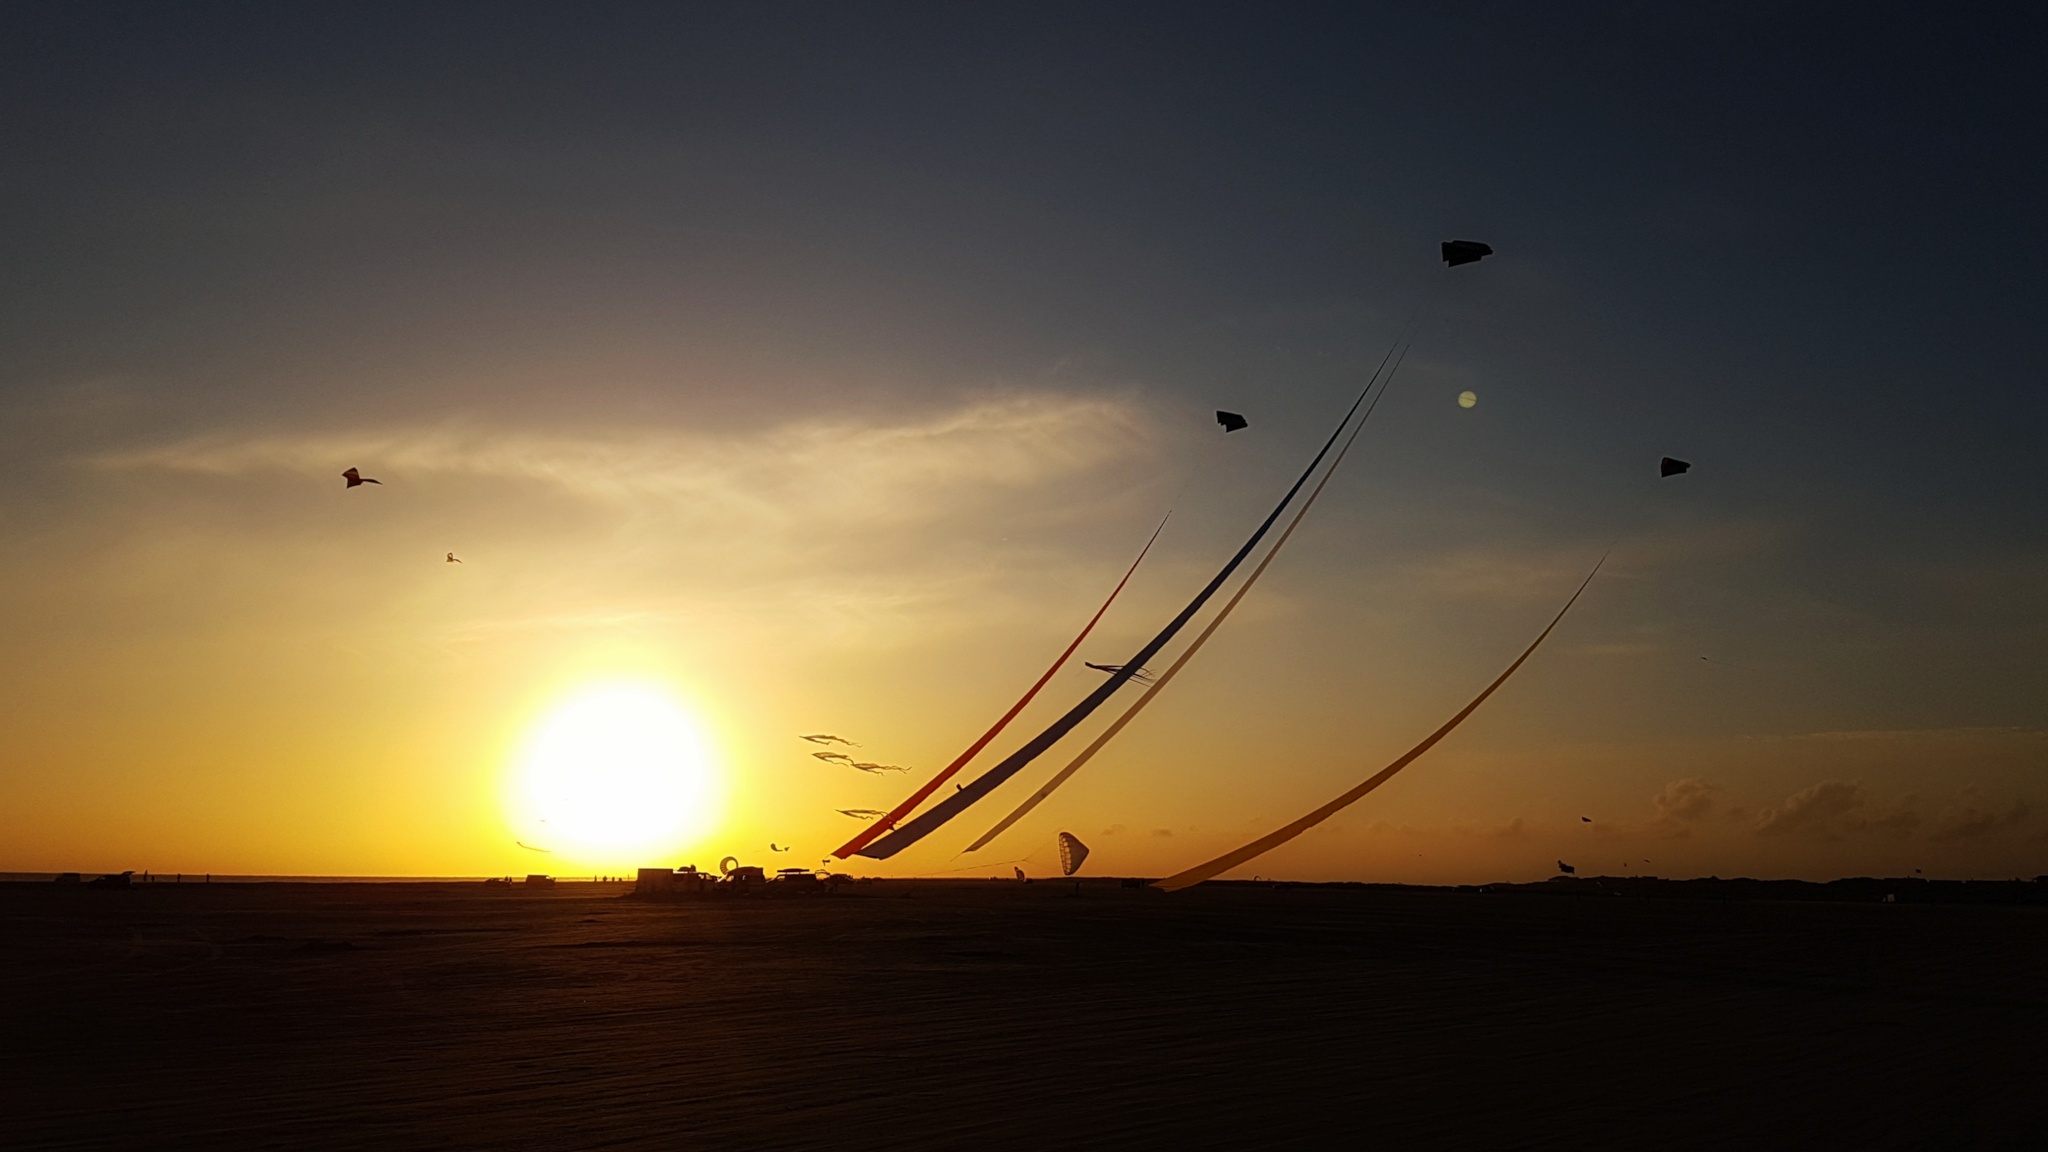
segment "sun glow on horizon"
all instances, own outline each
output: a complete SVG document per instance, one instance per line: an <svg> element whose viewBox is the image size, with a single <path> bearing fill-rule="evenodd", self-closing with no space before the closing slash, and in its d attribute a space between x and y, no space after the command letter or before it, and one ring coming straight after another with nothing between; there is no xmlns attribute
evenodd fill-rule
<svg viewBox="0 0 2048 1152"><path fill-rule="evenodd" d="M532 730L517 761L507 799L508 819L520 844L546 854L557 869L566 864L624 867L667 858L707 834L717 824L720 795L718 776L701 726L665 686L645 681L618 681L589 686L556 704ZM535 871L552 870L540 864L537 856Z"/></svg>

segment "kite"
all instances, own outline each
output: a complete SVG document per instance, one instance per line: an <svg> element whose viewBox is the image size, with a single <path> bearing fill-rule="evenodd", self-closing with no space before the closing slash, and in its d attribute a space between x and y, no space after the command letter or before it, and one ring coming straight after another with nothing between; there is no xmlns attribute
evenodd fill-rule
<svg viewBox="0 0 2048 1152"><path fill-rule="evenodd" d="M1195 885L1236 867L1302 834L1371 792L1429 750L1470 716L1523 665L1558 625L1597 575L1601 564L1597 564L1552 621L1510 666L1457 714L1419 744L1372 777L1300 819L1228 853L1160 881L1157 886L1169 892Z"/></svg>
<svg viewBox="0 0 2048 1152"><path fill-rule="evenodd" d="M1102 685L1007 758L918 817L859 852L872 858L886 859L917 842L1024 768L1100 707L1175 636L1229 578L1257 546L1337 442L1373 388L1394 352L1392 348L1315 457L1249 539L1182 611Z"/></svg>
<svg viewBox="0 0 2048 1152"><path fill-rule="evenodd" d="M1248 420L1243 416L1236 413L1219 410L1214 413L1218 424L1222 426L1226 434L1248 427Z"/></svg>
<svg viewBox="0 0 2048 1152"><path fill-rule="evenodd" d="M1686 473L1692 467L1689 462L1665 456L1660 459L1660 478L1665 478Z"/></svg>
<svg viewBox="0 0 2048 1152"><path fill-rule="evenodd" d="M1084 666L1099 671L1112 674L1122 671L1124 665L1106 664L1097 664L1084 661ZM1150 684L1153 680L1153 674L1148 670L1142 668L1131 674L1131 679L1143 684Z"/></svg>
<svg viewBox="0 0 2048 1152"><path fill-rule="evenodd" d="M1557 866L1561 874L1576 874L1576 867L1559 860Z"/></svg>
<svg viewBox="0 0 2048 1152"><path fill-rule="evenodd" d="M515 840L515 844L524 849L534 852L546 854L551 854L551 851L543 848L538 848L525 844L521 841Z"/></svg>
<svg viewBox="0 0 2048 1152"><path fill-rule="evenodd" d="M1586 816L1581 817L1582 822L1591 823L1593 822L1591 818Z"/></svg>
<svg viewBox="0 0 2048 1152"><path fill-rule="evenodd" d="M452 552L446 553L446 563L463 563Z"/></svg>
<svg viewBox="0 0 2048 1152"><path fill-rule="evenodd" d="M823 761L840 763L850 767L856 766L856 762L848 755L838 752L823 751L811 753L813 757Z"/></svg>
<svg viewBox="0 0 2048 1152"><path fill-rule="evenodd" d="M863 851L870 843L890 830L985 747L1028 705L1078 648L1106 612L1148 553L1170 516L1170 512L1162 520L1126 573L1074 640L1037 681L995 724L945 768L894 809L835 851L834 855L842 859Z"/></svg>
<svg viewBox="0 0 2048 1152"><path fill-rule="evenodd" d="M1089 848L1070 832L1061 831L1057 838L1059 857L1063 875L1071 876L1080 869L1090 852Z"/></svg>
<svg viewBox="0 0 2048 1152"><path fill-rule="evenodd" d="M861 762L848 760L850 767L872 774L879 774L885 772L905 772L909 771L908 767L871 762Z"/></svg>
<svg viewBox="0 0 2048 1152"><path fill-rule="evenodd" d="M819 733L799 736L798 738L816 744L824 744L837 743L845 746L856 747L861 745L836 735Z"/></svg>
<svg viewBox="0 0 2048 1152"><path fill-rule="evenodd" d="M858 819L871 819L885 814L881 810L857 808L855 809L835 809L841 814Z"/></svg>
<svg viewBox="0 0 2048 1152"><path fill-rule="evenodd" d="M346 482L345 488L353 488L363 484L377 484L381 485L381 481L371 478L362 477L357 468L352 467L341 473Z"/></svg>
<svg viewBox="0 0 2048 1152"><path fill-rule="evenodd" d="M1242 600L1291 537L1342 462L1378 403L1376 398L1349 437L1327 471L1272 548L1215 617L1157 681L1114 722L1071 762L1007 816L963 851L974 851L984 846L1032 810L1089 761L1134 718L1197 653ZM1385 380L1390 384L1402 361L1397 359ZM1385 396L1384 386L1378 395Z"/></svg>
<svg viewBox="0 0 2048 1152"><path fill-rule="evenodd" d="M1482 242L1453 240L1442 242L1441 246L1442 258L1447 266L1454 267L1478 261L1493 254L1493 248Z"/></svg>
<svg viewBox="0 0 2048 1152"><path fill-rule="evenodd" d="M780 847L771 841L770 847L772 852L779 853L791 852L792 848Z"/></svg>

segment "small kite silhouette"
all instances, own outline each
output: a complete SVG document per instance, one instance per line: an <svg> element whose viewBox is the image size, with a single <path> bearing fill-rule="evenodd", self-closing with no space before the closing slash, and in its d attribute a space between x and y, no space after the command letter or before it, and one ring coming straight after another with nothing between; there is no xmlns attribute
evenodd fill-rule
<svg viewBox="0 0 2048 1152"><path fill-rule="evenodd" d="M1591 823L1593 822L1591 818L1587 816L1582 816L1581 818L1582 822Z"/></svg>
<svg viewBox="0 0 2048 1152"><path fill-rule="evenodd" d="M463 563L460 559L455 556L452 552L446 553L446 563Z"/></svg>
<svg viewBox="0 0 2048 1152"><path fill-rule="evenodd" d="M878 774L886 772L909 772L908 767L884 763L849 761L850 766L856 769L873 774Z"/></svg>
<svg viewBox="0 0 2048 1152"><path fill-rule="evenodd" d="M1575 874L1576 870L1574 866L1559 860L1557 865L1561 873L1566 874Z"/></svg>
<svg viewBox="0 0 2048 1152"><path fill-rule="evenodd" d="M551 851L543 848L537 848L519 841L515 840L515 844L526 850L546 854L551 854Z"/></svg>
<svg viewBox="0 0 2048 1152"><path fill-rule="evenodd" d="M1084 661L1084 666L1107 673L1114 674L1121 672L1127 665L1099 664ZM1149 684L1153 682L1153 673L1148 669L1140 668L1131 674L1131 679L1143 684Z"/></svg>
<svg viewBox="0 0 2048 1152"><path fill-rule="evenodd" d="M1441 243L1442 260L1450 267L1476 262L1493 254L1493 250L1489 245L1482 242L1459 240L1452 240Z"/></svg>
<svg viewBox="0 0 2048 1152"><path fill-rule="evenodd" d="M1215 414L1215 418L1226 434L1248 427L1248 420L1242 415L1232 412L1218 410Z"/></svg>
<svg viewBox="0 0 2048 1152"><path fill-rule="evenodd" d="M1689 462L1666 456L1660 459L1660 478L1667 478L1688 472L1691 466Z"/></svg>
<svg viewBox="0 0 2048 1152"><path fill-rule="evenodd" d="M816 744L828 744L835 743L851 747L861 746L856 743L836 735L819 733L798 736L798 738Z"/></svg>
<svg viewBox="0 0 2048 1152"><path fill-rule="evenodd" d="M381 484L381 481L361 476L357 467L351 467L342 473L346 482L345 488L353 488L365 484Z"/></svg>
<svg viewBox="0 0 2048 1152"><path fill-rule="evenodd" d="M822 751L811 753L813 757L827 762L840 763L850 767L855 766L856 762L849 755L838 752Z"/></svg>
<svg viewBox="0 0 2048 1152"><path fill-rule="evenodd" d="M853 809L835 809L842 814L858 819L871 819L886 815L882 811L872 809L857 808Z"/></svg>
<svg viewBox="0 0 2048 1152"><path fill-rule="evenodd" d="M791 848L781 847L772 842L770 843L771 852L780 853L785 853L791 851Z"/></svg>

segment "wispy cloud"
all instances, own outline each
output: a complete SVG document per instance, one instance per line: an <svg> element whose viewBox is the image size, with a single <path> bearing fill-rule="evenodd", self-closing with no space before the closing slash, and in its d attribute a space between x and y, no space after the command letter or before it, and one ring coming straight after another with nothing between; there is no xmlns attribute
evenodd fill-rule
<svg viewBox="0 0 2048 1152"><path fill-rule="evenodd" d="M925 518L976 490L1029 487L1090 472L1123 458L1143 458L1153 447L1147 424L1132 405L1112 398L1030 394L973 403L935 416L892 423L835 418L794 421L750 434L702 433L670 428L621 428L553 431L452 423L418 428L210 435L93 456L86 462L96 469L228 476L283 474L322 476L356 464L392 485L446 478L470 478L547 486L590 501L628 501L651 497L708 515L723 511L776 520L857 510L866 518Z"/></svg>
<svg viewBox="0 0 2048 1152"><path fill-rule="evenodd" d="M1986 806L1973 791L1966 791L1955 807L1941 815L1928 838L1937 842L1961 841L1988 835L2026 823L2032 815L2032 807L2023 800L2016 800L2002 809Z"/></svg>
<svg viewBox="0 0 2048 1152"><path fill-rule="evenodd" d="M1652 831L1669 836L1685 836L1690 834L1690 826L1706 818L1715 809L1714 786L1696 778L1689 777L1671 781L1652 801L1657 814L1651 824Z"/></svg>
<svg viewBox="0 0 2048 1152"><path fill-rule="evenodd" d="M1974 789L1966 788L1947 801L1931 800L1915 792L1888 803L1873 801L1857 783L1830 779L1803 789L1762 814L1755 828L1758 835L1831 841L1870 831L1896 839L1921 838L1937 843L1956 842L1984 837L2029 823L2034 808L2022 798L2000 807L1987 801Z"/></svg>
<svg viewBox="0 0 2048 1152"><path fill-rule="evenodd" d="M1765 836L1797 836L1822 839L1838 839L1850 832L1859 831L1868 826L1868 821L1857 814L1865 802L1858 784L1841 781L1823 781L1791 795L1780 805L1765 812L1757 825L1757 834Z"/></svg>

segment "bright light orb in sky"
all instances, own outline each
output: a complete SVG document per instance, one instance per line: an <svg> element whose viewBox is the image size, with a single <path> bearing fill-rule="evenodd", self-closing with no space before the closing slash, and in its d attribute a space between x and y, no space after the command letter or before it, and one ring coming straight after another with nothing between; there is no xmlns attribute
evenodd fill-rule
<svg viewBox="0 0 2048 1152"><path fill-rule="evenodd" d="M521 841L555 855L563 862L628 866L635 862L662 864L666 853L679 849L710 829L716 818L717 790L711 759L698 725L670 694L655 684L631 682L593 686L561 702L535 727L523 752L511 800L513 823Z"/></svg>
<svg viewBox="0 0 2048 1152"><path fill-rule="evenodd" d="M1477 402L1476 393L1469 390L1461 392L1456 399L1461 408L1469 409L1475 407Z"/></svg>

